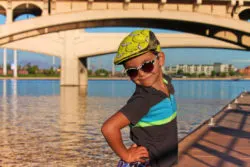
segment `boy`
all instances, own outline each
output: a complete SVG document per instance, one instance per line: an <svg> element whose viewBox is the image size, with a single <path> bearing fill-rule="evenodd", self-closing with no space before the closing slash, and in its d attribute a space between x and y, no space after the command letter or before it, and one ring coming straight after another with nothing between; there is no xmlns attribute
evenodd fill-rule
<svg viewBox="0 0 250 167"><path fill-rule="evenodd" d="M117 54L114 60L114 65L123 64L125 71L130 78L136 85L136 90L125 106L107 120L105 122L102 127L102 132L109 145L112 149L121 159L117 166L137 166L166 167L171 166L177 162L178 147L176 113L176 103L173 95L174 91L170 78L164 75L161 69L164 66L165 56L161 51L159 42L152 31L146 29L141 30L135 30L125 37L119 46ZM130 127L130 137L134 144L128 150L123 143L120 130L129 125Z"/></svg>

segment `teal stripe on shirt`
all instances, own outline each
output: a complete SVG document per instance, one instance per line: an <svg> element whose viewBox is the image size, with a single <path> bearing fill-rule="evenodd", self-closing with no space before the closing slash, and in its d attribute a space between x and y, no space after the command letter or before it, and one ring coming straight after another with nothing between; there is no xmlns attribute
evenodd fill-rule
<svg viewBox="0 0 250 167"><path fill-rule="evenodd" d="M176 102L173 95L170 95L170 98L166 98L158 103L152 107L151 107L149 111L135 126L137 127L141 127L158 125L162 125L167 123L173 120L176 116Z"/></svg>

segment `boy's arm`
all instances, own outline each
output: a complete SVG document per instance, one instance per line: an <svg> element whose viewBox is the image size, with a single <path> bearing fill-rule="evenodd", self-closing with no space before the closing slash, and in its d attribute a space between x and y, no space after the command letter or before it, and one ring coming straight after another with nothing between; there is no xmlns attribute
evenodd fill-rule
<svg viewBox="0 0 250 167"><path fill-rule="evenodd" d="M122 140L121 129L129 125L130 123L126 116L125 116L120 112L118 112L112 116L103 124L102 129L101 129L103 134L109 145L116 154L122 159L127 162L133 162L137 161L144 162L144 160L140 158L147 157L148 159L148 152L146 148L141 146L139 147L130 147L128 150L124 145Z"/></svg>

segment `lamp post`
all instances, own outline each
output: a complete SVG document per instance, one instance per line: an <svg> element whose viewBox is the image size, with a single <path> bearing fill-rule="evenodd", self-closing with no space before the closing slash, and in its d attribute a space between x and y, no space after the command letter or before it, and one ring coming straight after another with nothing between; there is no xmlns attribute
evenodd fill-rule
<svg viewBox="0 0 250 167"><path fill-rule="evenodd" d="M12 69L13 71L13 77L15 77L16 78L18 74L17 73L17 50L14 50L14 61Z"/></svg>
<svg viewBox="0 0 250 167"><path fill-rule="evenodd" d="M56 70L55 61L55 56L53 56L52 59L52 65L54 72Z"/></svg>
<svg viewBox="0 0 250 167"><path fill-rule="evenodd" d="M113 62L114 62L114 58L113 56L112 65L112 76L116 75L115 74L115 66Z"/></svg>
<svg viewBox="0 0 250 167"><path fill-rule="evenodd" d="M7 48L4 48L3 53L3 75L6 76L7 74Z"/></svg>

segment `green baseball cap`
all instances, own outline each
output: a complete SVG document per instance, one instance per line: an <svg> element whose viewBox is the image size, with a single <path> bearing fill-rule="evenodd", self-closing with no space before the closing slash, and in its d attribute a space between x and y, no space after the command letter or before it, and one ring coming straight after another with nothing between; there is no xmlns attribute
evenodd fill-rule
<svg viewBox="0 0 250 167"><path fill-rule="evenodd" d="M160 44L154 33L151 30L147 29L144 29L140 30L136 30L132 32L127 36L123 39L119 46L117 53L114 59L114 64L116 65L121 64L126 61L132 58L143 54L149 51L154 51L159 52L161 51Z"/></svg>

